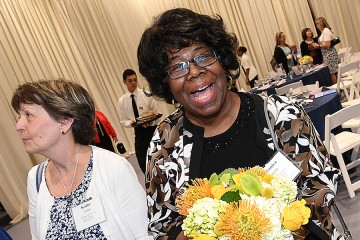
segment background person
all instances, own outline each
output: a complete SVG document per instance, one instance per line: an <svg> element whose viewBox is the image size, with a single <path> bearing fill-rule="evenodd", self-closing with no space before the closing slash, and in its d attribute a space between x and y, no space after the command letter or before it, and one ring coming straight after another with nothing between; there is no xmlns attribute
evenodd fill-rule
<svg viewBox="0 0 360 240"><path fill-rule="evenodd" d="M115 129L114 129L109 121L104 114L100 111L96 111L95 122L96 133L93 140L93 144L98 147L105 149L106 149L115 153L116 151L115 152L113 141L119 145L117 135ZM122 154L126 152L126 151L121 142L121 151L117 150Z"/></svg>
<svg viewBox="0 0 360 240"><path fill-rule="evenodd" d="M154 98L145 94L143 90L139 89L138 86L137 76L134 70L130 69L126 69L123 73L123 81L127 88L128 92L119 98L118 103L119 110L120 114L120 121L123 126L128 128L133 127L135 135L135 150L137 159L141 169L145 174L146 166L146 152L155 129L158 122L159 124L159 119L146 124L136 125L136 118L145 114L152 113L159 113L158 106ZM133 101L135 101L136 106L133 105Z"/></svg>
<svg viewBox="0 0 360 240"><path fill-rule="evenodd" d="M314 65L323 63L323 59L322 54L320 49L315 47L314 44L318 43L318 39L313 37L313 33L310 28L304 28L302 31L302 38L303 40L300 45L301 51L301 56L311 56L313 59L313 63Z"/></svg>
<svg viewBox="0 0 360 240"><path fill-rule="evenodd" d="M321 49L322 54L324 63L327 65L330 71L332 84L336 84L337 83L337 79L338 65L339 62L337 50L333 47L331 47L331 40L335 38L335 36L331 30L330 26L329 25L324 17L318 17L315 21L316 26L321 33L321 34L318 40L318 44L314 44L312 45L316 48Z"/></svg>
<svg viewBox="0 0 360 240"><path fill-rule="evenodd" d="M92 99L87 91L77 83L60 79L21 84L16 90L13 96L11 104L15 111L19 113L19 119L16 124L16 129L19 133L24 144L25 150L29 153L41 154L47 158L42 172L39 172L43 178L37 190L37 171L39 164L29 171L27 187L29 202L29 221L32 239L109 239L110 235L114 239L147 239L146 222L146 202L144 192L130 163L122 157L112 152L88 145L93 138L94 134L95 107ZM81 221L84 217L79 208L100 213L96 217L97 221L89 222Z"/></svg>
<svg viewBox="0 0 360 240"><path fill-rule="evenodd" d="M295 59L294 58L294 54L298 53L297 52L297 48L295 52L292 51L290 47L286 42L286 36L284 32L277 32L275 36L276 44L274 52L274 56L276 61L276 63L281 64L284 68L285 72L288 73L291 71L292 67L296 65L297 63Z"/></svg>
<svg viewBox="0 0 360 240"><path fill-rule="evenodd" d="M247 54L247 48L242 46L240 46L237 51L237 54L240 58L240 63L241 67L243 70L244 71L246 84L251 86L252 89L255 85L255 80L258 80L258 73L252 62L250 58Z"/></svg>
<svg viewBox="0 0 360 240"><path fill-rule="evenodd" d="M148 204L149 232L158 239L187 239L181 229L182 218L176 210L175 199L191 179L209 177L213 173L219 173L227 168L251 167L257 165L263 166L275 152L274 141L278 144L281 149L303 169L298 186L301 192L301 196L312 210L312 220L319 225L326 235L331 236L334 232L329 208L335 195L339 170L332 167L325 148L310 119L301 107L284 97L273 95L267 99L267 109L264 113L264 99L257 95L231 92L226 88L227 76L237 79L239 72L239 66L236 55L238 41L234 34L227 33L221 16L212 17L196 13L188 9L178 8L162 13L143 34L138 49L138 61L141 74L146 77L152 93L168 102L175 101L182 105L166 118L157 128L148 151L147 170L145 177ZM266 123L265 114L269 116L274 135L274 140L268 131L269 127ZM310 234L306 227L299 231L300 237ZM299 145L300 138L303 144Z"/></svg>

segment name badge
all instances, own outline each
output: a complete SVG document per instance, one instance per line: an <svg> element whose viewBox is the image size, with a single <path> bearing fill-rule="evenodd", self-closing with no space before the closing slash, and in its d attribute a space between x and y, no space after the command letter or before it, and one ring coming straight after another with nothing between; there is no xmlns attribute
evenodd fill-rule
<svg viewBox="0 0 360 240"><path fill-rule="evenodd" d="M285 177L290 180L295 181L295 179L299 176L302 171L298 166L294 164L292 160L286 156L283 152L277 151L269 161L265 164L264 168L268 173L276 175Z"/></svg>
<svg viewBox="0 0 360 240"><path fill-rule="evenodd" d="M101 201L98 199L90 198L89 200L73 208L72 209L73 214L75 222L75 225L78 232L83 230L96 224L98 224L106 220Z"/></svg>

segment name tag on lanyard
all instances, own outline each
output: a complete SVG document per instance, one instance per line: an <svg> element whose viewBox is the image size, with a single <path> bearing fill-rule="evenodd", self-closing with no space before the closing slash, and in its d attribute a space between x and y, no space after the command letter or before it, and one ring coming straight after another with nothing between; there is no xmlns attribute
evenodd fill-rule
<svg viewBox="0 0 360 240"><path fill-rule="evenodd" d="M76 228L78 232L90 227L96 224L98 224L106 220L101 201L98 199L90 198L89 200L73 208L72 209L74 219Z"/></svg>
<svg viewBox="0 0 360 240"><path fill-rule="evenodd" d="M265 164L264 169L269 173L275 175L282 176L290 180L295 181L297 177L301 174L302 170L301 168L294 163L291 159L286 156L286 154L280 151L277 151L267 163Z"/></svg>

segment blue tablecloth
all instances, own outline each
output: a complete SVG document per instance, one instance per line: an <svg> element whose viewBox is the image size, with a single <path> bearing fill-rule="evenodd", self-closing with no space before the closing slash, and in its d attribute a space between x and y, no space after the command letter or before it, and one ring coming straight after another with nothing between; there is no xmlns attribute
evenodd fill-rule
<svg viewBox="0 0 360 240"><path fill-rule="evenodd" d="M278 85L274 85L267 89L266 89L268 95L275 94L275 88L276 88L292 83L302 80L304 85L313 84L317 81L319 82L319 86L331 86L332 84L329 69L327 66L325 66L312 72L297 76L295 75L292 79L289 77L286 78L286 82L282 84ZM266 90L250 89L251 94L252 93L256 93L257 94L262 92Z"/></svg>
<svg viewBox="0 0 360 240"><path fill-rule="evenodd" d="M340 98L336 92L314 99L312 100L315 100L304 107L304 108L306 112L312 121L320 136L322 140L324 140L325 132L325 116L329 114L332 114L338 111L342 108L340 100Z"/></svg>

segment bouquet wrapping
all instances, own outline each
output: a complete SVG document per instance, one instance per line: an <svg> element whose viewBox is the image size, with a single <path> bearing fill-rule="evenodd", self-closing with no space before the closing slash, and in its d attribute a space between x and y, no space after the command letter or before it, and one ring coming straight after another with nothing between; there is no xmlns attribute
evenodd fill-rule
<svg viewBox="0 0 360 240"><path fill-rule="evenodd" d="M308 223L311 213L310 209L305 206L305 200L297 200L297 188L296 183L282 177L269 174L261 167L256 166L248 169L227 169L218 175L214 172L209 179L196 179L186 185L186 191L179 196L176 201L178 212L185 217L182 228L186 236L191 239L204 240L291 240L301 226Z"/></svg>

